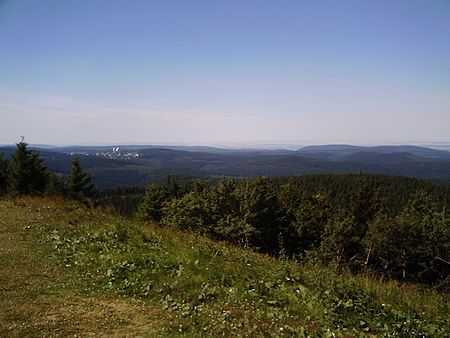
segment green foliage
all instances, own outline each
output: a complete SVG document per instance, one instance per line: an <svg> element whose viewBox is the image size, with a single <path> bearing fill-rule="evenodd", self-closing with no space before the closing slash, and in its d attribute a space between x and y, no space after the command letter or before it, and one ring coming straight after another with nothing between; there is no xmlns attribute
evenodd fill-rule
<svg viewBox="0 0 450 338"><path fill-rule="evenodd" d="M280 229L278 219L281 218L278 200L275 192L272 187L268 178L260 177L253 179L248 179L241 181L236 190L236 194L239 204L240 217L245 224L249 224L255 230L255 234L251 239L251 245L259 249L264 252L277 253L280 251L279 244L279 239Z"/></svg>
<svg viewBox="0 0 450 338"><path fill-rule="evenodd" d="M9 168L9 190L14 193L19 194L43 194L45 191L49 182L49 174L47 168L42 164L42 160L36 152L27 149L28 144L22 141L17 144L16 152L13 154Z"/></svg>
<svg viewBox="0 0 450 338"><path fill-rule="evenodd" d="M315 195L305 196L296 206L293 212L293 217L291 225L295 232L300 253L306 253L310 250L316 248L320 245L321 239L325 229L325 227L329 220L330 216L328 201L325 195L319 193Z"/></svg>
<svg viewBox="0 0 450 338"><path fill-rule="evenodd" d="M184 229L195 230L201 233L209 233L211 224L211 214L208 201L203 198L205 196L201 193L195 192L191 192L178 199L173 199L164 205L162 223L169 225L178 225Z"/></svg>
<svg viewBox="0 0 450 338"><path fill-rule="evenodd" d="M188 190L186 186L182 183L179 182L176 177L172 175L168 175L164 184L162 187L164 195L167 200L169 200L173 198L178 198L183 196Z"/></svg>
<svg viewBox="0 0 450 338"><path fill-rule="evenodd" d="M97 191L95 198L95 205L103 208L107 208L114 211L122 216L126 217L130 217L136 214L137 210L140 205L146 205L149 203L142 203L146 190L146 188L142 186L128 186L130 187L117 188Z"/></svg>
<svg viewBox="0 0 450 338"><path fill-rule="evenodd" d="M175 319L166 328L166 336L262 336L287 336L340 337L344 336L411 337L434 337L445 336L448 312L447 295L424 289L412 288L391 283L382 283L370 278L356 277L327 268L308 266L304 267L295 262L284 259L276 259L244 249L216 242L190 232L183 232L172 227L153 227L148 224L132 223L94 213L89 217L81 217L83 224L70 225L73 218L80 219L78 212L72 216L65 214L66 224L59 222L50 237L66 268L78 271L82 277L96 281L96 285L113 294L140 299L143 305L153 308L160 306ZM187 194L185 202L189 203L198 198L199 191Z"/></svg>
<svg viewBox="0 0 450 338"><path fill-rule="evenodd" d="M446 206L442 207L431 199L429 195L422 191L418 191L412 198L410 202L400 214L393 219L387 219L381 215L371 224L366 241L373 249L374 262L387 276L399 279L406 279L414 281L430 283L440 281L448 286L448 282L450 255L450 213Z"/></svg>
<svg viewBox="0 0 450 338"><path fill-rule="evenodd" d="M433 191L433 186L422 186L420 181L387 178L360 174L346 176L292 177L287 179L258 177L253 179L221 179L215 182L196 181L188 188L170 179L165 185L151 184L139 209L144 219L161 220L162 224L173 225L207 235L212 238L250 247L261 252L322 262L355 272L370 271L384 278L392 278L437 285L445 287L448 274L448 247L450 232L447 200L450 194L441 188ZM409 196L395 195L402 191ZM384 183L392 185L387 188Z"/></svg>
<svg viewBox="0 0 450 338"><path fill-rule="evenodd" d="M71 170L65 182L65 188L68 196L74 199L81 200L85 197L92 197L95 192L94 187L91 183L90 185L91 178L88 174L83 171L81 167L79 158L73 158L72 163Z"/></svg>
<svg viewBox="0 0 450 338"><path fill-rule="evenodd" d="M137 216L142 219L147 220L160 221L162 216L162 210L163 204L166 200L166 195L165 197L164 191L161 187L155 184L149 184L146 191L142 201L139 206Z"/></svg>
<svg viewBox="0 0 450 338"><path fill-rule="evenodd" d="M259 247L262 251L271 252L278 251L278 233L277 223L278 211L276 195L270 188L267 179L260 178L255 180L243 180L238 182L231 180L221 180L211 186L198 181L193 184L193 190L178 198L174 193L167 194L165 187L150 186L139 209L140 214L146 219L160 220L164 224L173 225L207 234L215 238L243 244L249 244L254 247Z"/></svg>
<svg viewBox="0 0 450 338"><path fill-rule="evenodd" d="M243 245L248 245L251 240L257 235L256 229L241 217L240 204L239 197L236 192L238 182L232 179L221 179L211 186L202 186L201 192L204 194L203 200L209 209L210 215L210 233L214 238L231 242Z"/></svg>
<svg viewBox="0 0 450 338"><path fill-rule="evenodd" d="M137 216L141 219L149 221L160 221L163 215L163 209L164 205L174 199L183 197L189 190L186 184L179 182L175 176L168 175L164 184L158 185L154 183L150 183L148 186L142 202L138 207Z"/></svg>
<svg viewBox="0 0 450 338"><path fill-rule="evenodd" d="M0 155L0 196L4 194L7 190L8 184L8 164L3 158L1 154Z"/></svg>

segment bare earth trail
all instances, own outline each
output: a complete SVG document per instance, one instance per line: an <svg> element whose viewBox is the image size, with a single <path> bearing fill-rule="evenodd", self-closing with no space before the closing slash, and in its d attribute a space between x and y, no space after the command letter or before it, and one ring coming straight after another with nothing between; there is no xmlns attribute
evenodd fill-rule
<svg viewBox="0 0 450 338"><path fill-rule="evenodd" d="M52 222L58 222L58 217L54 214L52 205L41 206L42 201L30 199L24 203L20 201L0 200L0 337L85 336L159 336L164 327L164 309L157 307L146 306L130 299L125 299L97 292L88 283L66 269L61 263L61 258L56 255L44 230L51 228Z"/></svg>

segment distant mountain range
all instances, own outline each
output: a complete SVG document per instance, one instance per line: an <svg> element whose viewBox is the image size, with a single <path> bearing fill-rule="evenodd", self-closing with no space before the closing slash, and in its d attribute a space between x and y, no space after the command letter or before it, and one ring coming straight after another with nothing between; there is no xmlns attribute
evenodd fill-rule
<svg viewBox="0 0 450 338"><path fill-rule="evenodd" d="M296 151L303 156L331 160L345 160L349 155L351 160L355 154L365 154L363 157L367 160L372 155L379 160L381 154L388 155L389 161L396 157L400 160L401 158L408 159L403 157L406 155L410 155L424 159L450 159L450 152L446 151L416 146L407 145L395 146L374 146L370 147L346 145L323 145L319 146L306 146Z"/></svg>
<svg viewBox="0 0 450 338"><path fill-rule="evenodd" d="M450 184L450 151L408 145L394 146L376 146L370 147L332 144L334 145L307 146L297 150L273 149L231 149L202 146L170 146L128 145L100 146L80 146L60 147L44 146L30 147L39 151L46 165L52 170L61 175L65 175L70 169L71 159L75 156L80 157L83 166L93 177L94 183L100 187L111 187L145 183L151 180L162 180L168 173L190 177L244 177L260 175L269 176L282 176L321 173L347 173L358 172L384 174L431 179ZM8 159L15 150L15 146L0 147L0 152Z"/></svg>

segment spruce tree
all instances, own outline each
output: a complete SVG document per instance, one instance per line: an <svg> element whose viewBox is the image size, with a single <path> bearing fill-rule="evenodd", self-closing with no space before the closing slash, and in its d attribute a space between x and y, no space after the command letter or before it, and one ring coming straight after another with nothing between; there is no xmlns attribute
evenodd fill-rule
<svg viewBox="0 0 450 338"><path fill-rule="evenodd" d="M32 151L27 148L28 144L22 138L21 142L17 143L17 151L13 154L9 171L9 183L11 192L19 194L42 194L46 189L49 178L49 174L47 168L42 164L42 160L36 151Z"/></svg>
<svg viewBox="0 0 450 338"><path fill-rule="evenodd" d="M8 180L8 164L3 158L1 154L0 155L0 195L2 195L6 192L7 188Z"/></svg>
<svg viewBox="0 0 450 338"><path fill-rule="evenodd" d="M80 200L86 197L91 197L94 193L94 187L91 183L91 177L81 169L80 161L78 157L72 160L72 165L70 173L65 183L65 187L68 194L71 198Z"/></svg>
<svg viewBox="0 0 450 338"><path fill-rule="evenodd" d="M164 202L167 202L164 192L162 187L154 183L149 184L149 185L137 212L138 217L147 220L160 221L163 214L162 210Z"/></svg>

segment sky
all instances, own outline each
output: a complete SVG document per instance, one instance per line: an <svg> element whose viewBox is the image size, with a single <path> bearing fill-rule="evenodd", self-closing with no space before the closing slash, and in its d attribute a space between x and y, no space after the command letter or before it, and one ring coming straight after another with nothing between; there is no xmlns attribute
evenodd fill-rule
<svg viewBox="0 0 450 338"><path fill-rule="evenodd" d="M165 0L157 1L121 0L0 0L0 144L17 143L22 135L31 144L172 144L228 145L349 143L354 144L393 144L413 142L450 142L450 0L310 0Z"/></svg>

